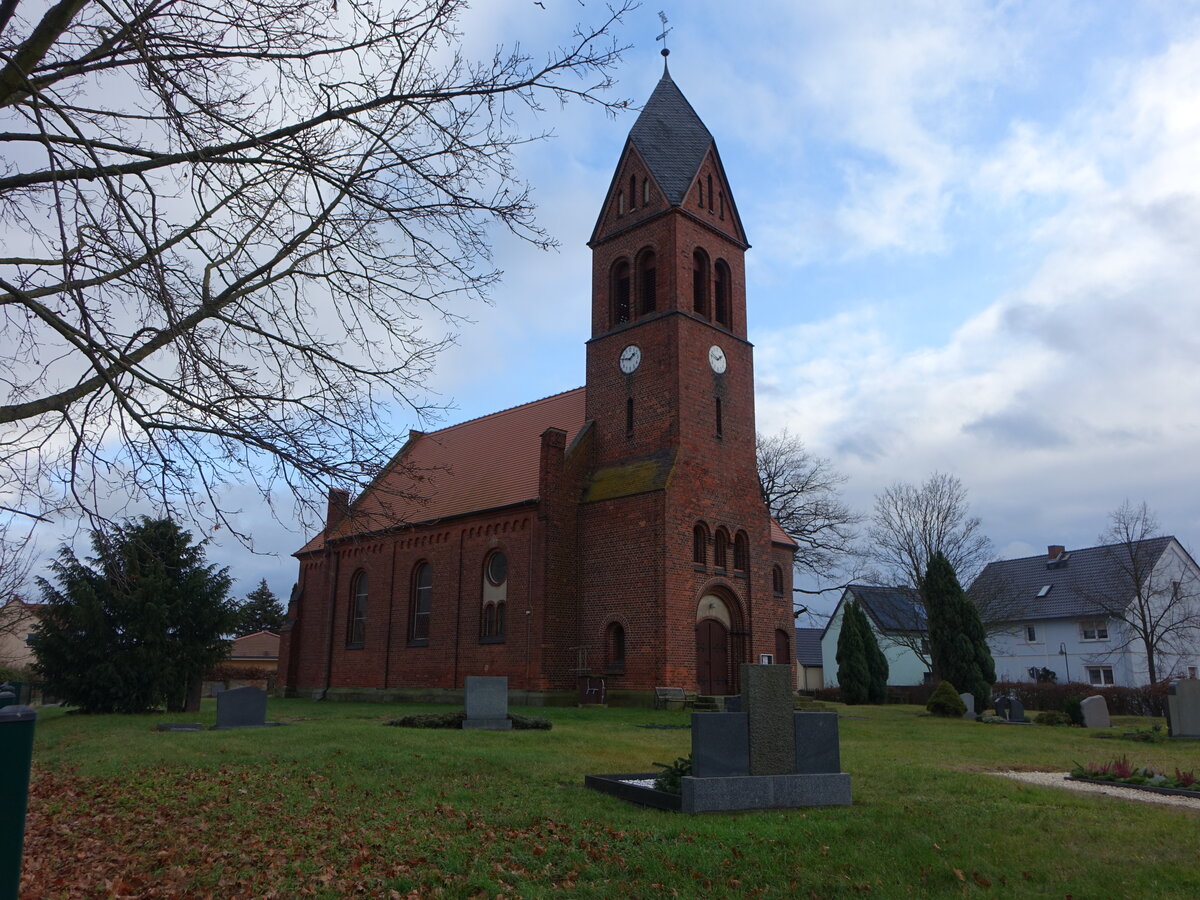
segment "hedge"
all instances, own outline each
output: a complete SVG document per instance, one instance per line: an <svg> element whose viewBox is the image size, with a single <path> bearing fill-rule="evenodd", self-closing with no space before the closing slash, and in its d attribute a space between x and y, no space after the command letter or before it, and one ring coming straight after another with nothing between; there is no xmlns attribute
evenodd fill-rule
<svg viewBox="0 0 1200 900"><path fill-rule="evenodd" d="M1067 704L1072 699L1082 699L1095 695L1104 696L1110 715L1157 716L1164 715L1168 686L1167 681L1135 688L1112 686L1102 687L1081 683L1069 683L1063 684L1001 681L993 685L993 697L1005 695L1016 697L1026 710L1067 712ZM935 685L888 686L888 702L923 706L932 694ZM840 688L828 687L813 692L817 701L840 702Z"/></svg>

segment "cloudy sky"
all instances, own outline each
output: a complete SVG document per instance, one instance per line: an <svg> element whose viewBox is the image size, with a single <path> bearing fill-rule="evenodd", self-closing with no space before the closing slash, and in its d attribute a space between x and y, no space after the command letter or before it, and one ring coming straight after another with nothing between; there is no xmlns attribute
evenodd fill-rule
<svg viewBox="0 0 1200 900"><path fill-rule="evenodd" d="M878 490L896 481L922 482L934 470L959 476L1001 557L1030 555L1052 544L1093 545L1110 511L1125 499L1149 502L1166 530L1195 551L1200 534L1196 473L1200 435L1200 4L1188 2L1057 3L660 2L631 15L618 35L632 46L620 68L617 94L642 103L661 75L658 8L670 17L670 73L714 135L753 247L747 257L750 337L755 345L759 429L768 433L787 427L847 476L845 500L867 513ZM541 222L562 244L549 254L498 235L495 262L506 274L490 305L475 307L431 385L451 408L444 425L582 385L590 300L589 235L635 112L612 118L594 106L549 107L533 127L553 130L553 139L524 148L519 161L535 192ZM533 51L565 41L575 21L600 11L592 0L482 2L462 24L469 53L516 41ZM296 576L291 553L306 537L247 507L261 557L231 545L212 549L245 592L262 576L284 597ZM397 413L398 431L413 424Z"/></svg>

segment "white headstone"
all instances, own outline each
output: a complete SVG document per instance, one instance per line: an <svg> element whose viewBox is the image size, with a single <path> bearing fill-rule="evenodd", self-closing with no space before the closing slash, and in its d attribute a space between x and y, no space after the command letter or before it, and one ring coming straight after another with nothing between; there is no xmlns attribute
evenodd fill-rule
<svg viewBox="0 0 1200 900"><path fill-rule="evenodd" d="M1111 728L1111 721L1105 698L1099 695L1095 695L1082 700L1080 705L1083 717L1083 723L1085 728Z"/></svg>

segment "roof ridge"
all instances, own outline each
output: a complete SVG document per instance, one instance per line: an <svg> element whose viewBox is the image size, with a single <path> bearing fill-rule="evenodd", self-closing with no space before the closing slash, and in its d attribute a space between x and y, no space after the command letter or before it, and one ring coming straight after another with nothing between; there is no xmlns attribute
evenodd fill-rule
<svg viewBox="0 0 1200 900"><path fill-rule="evenodd" d="M1069 554L1085 552L1093 550L1101 550L1124 545L1127 542L1115 542L1108 544L1103 544L1087 547L1064 547L1064 553ZM987 564L1023 562L1029 560L1044 560L1048 558L1046 553L1038 553L1023 557L995 560ZM1175 535L1160 535L1152 537L1145 538L1132 542L1138 544L1148 543L1161 540L1175 540Z"/></svg>
<svg viewBox="0 0 1200 900"><path fill-rule="evenodd" d="M562 391L537 399L477 416L466 420L431 431L417 431L418 435L432 437L477 422L517 410L530 407L576 392L586 390L586 385Z"/></svg>

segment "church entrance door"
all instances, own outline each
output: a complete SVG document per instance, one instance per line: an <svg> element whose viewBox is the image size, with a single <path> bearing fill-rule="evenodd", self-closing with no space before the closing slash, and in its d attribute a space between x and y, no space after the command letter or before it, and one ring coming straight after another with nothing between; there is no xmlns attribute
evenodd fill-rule
<svg viewBox="0 0 1200 900"><path fill-rule="evenodd" d="M705 619L697 623L696 629L697 645L697 673L699 693L707 695L724 695L728 693L727 659L728 645L728 631L722 623L714 619Z"/></svg>

